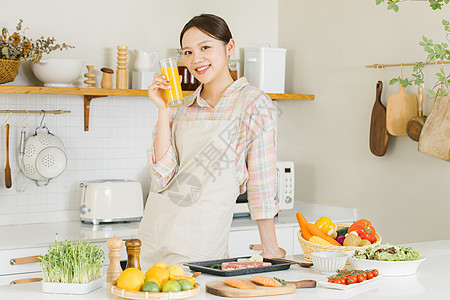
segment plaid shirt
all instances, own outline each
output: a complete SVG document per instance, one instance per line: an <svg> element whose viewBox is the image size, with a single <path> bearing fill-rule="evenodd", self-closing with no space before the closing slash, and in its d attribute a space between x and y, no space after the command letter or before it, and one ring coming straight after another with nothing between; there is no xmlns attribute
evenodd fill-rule
<svg viewBox="0 0 450 300"><path fill-rule="evenodd" d="M276 109L271 99L264 92L253 87L245 97L240 117L239 132L237 137L235 162L237 175L241 193L247 191L249 211L253 220L272 218L278 211L275 199L277 183L276 178ZM242 88L250 83L243 77L234 82L226 89L219 102L215 107L211 107L205 100L200 97L201 86L195 91L188 108L186 118L192 120L226 120L230 118L234 105ZM167 185L177 171L178 167L174 146L171 141L169 149L159 161L155 162L154 147L148 150L148 163L151 168L153 183L157 188L162 189ZM171 111L170 122L171 127L177 108L173 108ZM156 131L156 125L153 132L153 139Z"/></svg>

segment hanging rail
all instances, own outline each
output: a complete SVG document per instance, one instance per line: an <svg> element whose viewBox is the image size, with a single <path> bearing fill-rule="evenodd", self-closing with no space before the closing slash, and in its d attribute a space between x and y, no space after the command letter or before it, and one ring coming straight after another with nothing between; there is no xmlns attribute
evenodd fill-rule
<svg viewBox="0 0 450 300"><path fill-rule="evenodd" d="M418 63L406 63L388 64L379 64L367 65L366 68L377 68L394 67L413 66L414 66L418 64L424 65L428 63L420 62L416 62ZM427 64L450 64L450 61L439 61L437 62L430 62Z"/></svg>
<svg viewBox="0 0 450 300"><path fill-rule="evenodd" d="M69 110L0 110L0 113L31 113L29 114L36 113L40 113L38 114L45 112L43 113L60 114L71 113L71 111Z"/></svg>

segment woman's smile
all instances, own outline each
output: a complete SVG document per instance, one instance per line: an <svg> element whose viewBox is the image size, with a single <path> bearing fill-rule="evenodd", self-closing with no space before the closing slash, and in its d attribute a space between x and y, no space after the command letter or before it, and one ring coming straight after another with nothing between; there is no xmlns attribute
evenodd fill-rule
<svg viewBox="0 0 450 300"><path fill-rule="evenodd" d="M206 65L204 66L200 66L202 67L195 68L195 70L197 73L197 74L201 75L205 73L209 70L211 65Z"/></svg>

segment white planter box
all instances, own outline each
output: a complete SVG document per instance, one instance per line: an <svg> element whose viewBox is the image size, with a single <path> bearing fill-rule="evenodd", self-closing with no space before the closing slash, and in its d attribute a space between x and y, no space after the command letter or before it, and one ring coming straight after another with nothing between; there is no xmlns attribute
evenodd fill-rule
<svg viewBox="0 0 450 300"><path fill-rule="evenodd" d="M61 283L47 282L41 281L42 285L42 290L44 293L63 294L86 294L91 292L97 289L102 287L105 282L105 276L95 280L88 283L83 284L69 283Z"/></svg>

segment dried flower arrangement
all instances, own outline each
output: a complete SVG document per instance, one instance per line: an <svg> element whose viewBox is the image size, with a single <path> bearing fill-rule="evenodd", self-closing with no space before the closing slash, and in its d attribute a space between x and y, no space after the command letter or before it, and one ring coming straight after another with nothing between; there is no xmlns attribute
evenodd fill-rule
<svg viewBox="0 0 450 300"><path fill-rule="evenodd" d="M46 54L59 49L60 51L64 49L67 50L74 47L65 43L59 44L55 44L56 39L54 37L50 38L45 38L42 36L35 41L26 37L25 32L27 28L22 29L22 24L23 20L19 18L19 22L16 27L16 31L10 35L7 28L3 28L0 37L0 59L16 60L18 61L22 58L26 60L27 59L34 63L39 63L44 53Z"/></svg>

